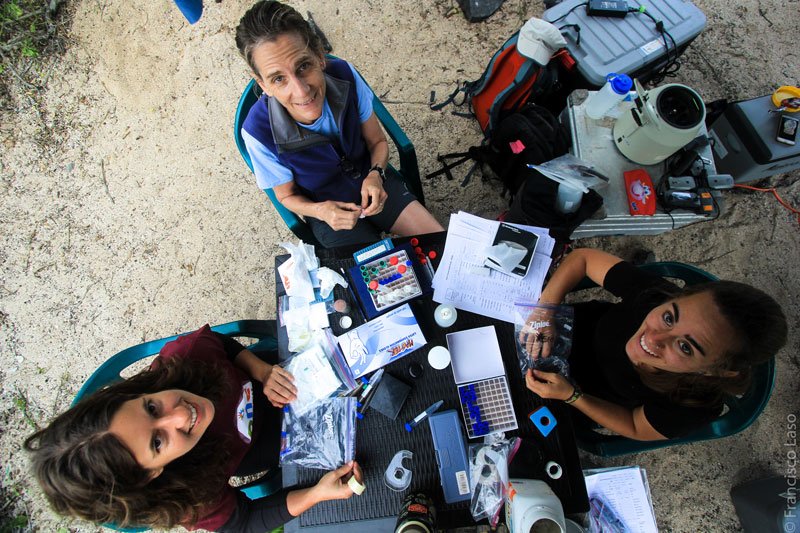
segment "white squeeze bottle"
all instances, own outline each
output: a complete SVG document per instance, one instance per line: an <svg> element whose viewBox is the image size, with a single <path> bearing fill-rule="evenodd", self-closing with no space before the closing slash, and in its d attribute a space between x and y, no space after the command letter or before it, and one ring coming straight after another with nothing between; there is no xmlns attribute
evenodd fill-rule
<svg viewBox="0 0 800 533"><path fill-rule="evenodd" d="M595 120L600 119L617 104L626 98L633 85L631 78L624 74L611 73L607 75L607 80L604 86L598 91L591 94L585 102L586 115Z"/></svg>

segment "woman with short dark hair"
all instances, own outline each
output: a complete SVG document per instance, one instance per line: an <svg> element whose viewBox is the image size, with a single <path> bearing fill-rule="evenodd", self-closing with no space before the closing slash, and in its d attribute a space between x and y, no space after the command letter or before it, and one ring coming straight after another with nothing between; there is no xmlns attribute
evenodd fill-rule
<svg viewBox="0 0 800 533"><path fill-rule="evenodd" d="M241 131L260 188L273 190L279 202L291 211L305 218L317 239L326 247L376 242L384 231L405 236L443 231L442 227L409 191L399 177L387 174L388 145L380 124L372 109L374 95L352 65L342 60L326 58L318 37L299 13L289 6L273 1L259 1L245 14L237 28L236 45L252 71L252 75L265 94L250 110Z"/></svg>

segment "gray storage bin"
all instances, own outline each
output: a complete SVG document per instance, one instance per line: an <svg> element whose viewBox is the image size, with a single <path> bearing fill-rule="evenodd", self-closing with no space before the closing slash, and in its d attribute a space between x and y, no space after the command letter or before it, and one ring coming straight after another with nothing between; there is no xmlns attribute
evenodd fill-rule
<svg viewBox="0 0 800 533"><path fill-rule="evenodd" d="M775 109L770 95L761 97L729 104L721 116L714 121L710 128L709 134L713 140L713 153L718 172L732 175L737 183L752 181L800 168L800 142L792 146L777 141L776 137L780 121L780 113L769 113ZM797 116L800 112L791 115Z"/></svg>
<svg viewBox="0 0 800 533"><path fill-rule="evenodd" d="M567 49L576 61L578 70L589 87L598 88L604 85L607 73L624 73L643 82L647 81L667 62L667 51L660 33L656 30L655 23L645 15L631 12L624 18L595 17L587 15L585 7L581 6L586 0L566 0L543 12L542 18L561 29L567 41ZM668 36L670 57L679 56L692 40L705 29L706 18L703 12L689 0L650 0L646 3L647 11L657 20L663 21L665 30L674 38L677 49L676 53ZM570 24L577 24L580 28L580 45L576 44L578 33L573 28L564 28ZM630 8L639 8L639 2L629 1Z"/></svg>

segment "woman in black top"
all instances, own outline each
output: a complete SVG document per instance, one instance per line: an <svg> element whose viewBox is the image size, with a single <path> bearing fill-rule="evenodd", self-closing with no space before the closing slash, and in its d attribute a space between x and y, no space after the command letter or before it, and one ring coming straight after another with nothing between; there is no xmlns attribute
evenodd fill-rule
<svg viewBox="0 0 800 533"><path fill-rule="evenodd" d="M570 357L571 381L558 374L534 370L527 373L526 382L529 389L543 398L565 400L595 422L623 436L638 440L655 440L678 437L720 415L725 394L742 394L749 386L752 366L769 360L785 344L787 335L786 319L777 302L765 293L748 285L729 281L712 282L682 289L664 279L641 270L615 256L594 249L577 249L566 257L542 292L540 303L558 304L585 276L623 300L618 303L592 301L576 305L572 351ZM523 331L520 340L531 352L537 337Z"/></svg>

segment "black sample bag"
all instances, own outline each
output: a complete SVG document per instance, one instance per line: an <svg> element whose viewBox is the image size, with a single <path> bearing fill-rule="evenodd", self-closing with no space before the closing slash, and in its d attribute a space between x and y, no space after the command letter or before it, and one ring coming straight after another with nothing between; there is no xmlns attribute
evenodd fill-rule
<svg viewBox="0 0 800 533"><path fill-rule="evenodd" d="M507 222L543 227L549 228L551 236L559 242L568 242L573 231L585 220L601 207L604 199L595 191L591 189L583 197L580 207L574 213L564 214L555 209L558 184L535 170L526 168L524 172L523 183L515 196L505 220Z"/></svg>
<svg viewBox="0 0 800 533"><path fill-rule="evenodd" d="M535 104L529 103L523 109L501 121L486 151L485 161L502 182L504 186L513 196L518 191L529 171L526 164L542 164L567 153L570 145L569 133L548 110Z"/></svg>

